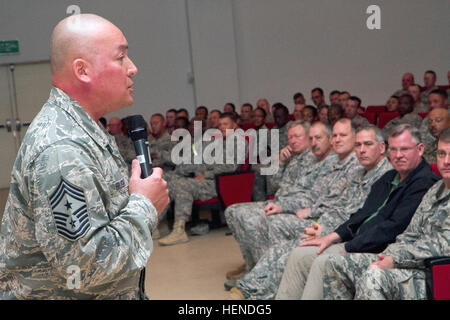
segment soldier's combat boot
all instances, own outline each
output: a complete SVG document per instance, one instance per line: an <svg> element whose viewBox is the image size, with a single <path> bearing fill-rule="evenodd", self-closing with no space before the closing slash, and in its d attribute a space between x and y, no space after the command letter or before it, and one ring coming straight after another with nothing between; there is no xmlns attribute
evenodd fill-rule
<svg viewBox="0 0 450 320"><path fill-rule="evenodd" d="M246 268L246 264L244 263L237 268L228 272L227 271L226 278L228 280L237 280L244 276L247 272Z"/></svg>
<svg viewBox="0 0 450 320"><path fill-rule="evenodd" d="M225 298L225 300L246 300L244 296L240 290L238 288L234 287L228 292L228 294Z"/></svg>
<svg viewBox="0 0 450 320"><path fill-rule="evenodd" d="M161 245L173 245L181 243L184 243L189 241L189 239L186 232L185 231L185 221L183 220L176 220L174 223L172 232L170 234L163 238L157 242Z"/></svg>

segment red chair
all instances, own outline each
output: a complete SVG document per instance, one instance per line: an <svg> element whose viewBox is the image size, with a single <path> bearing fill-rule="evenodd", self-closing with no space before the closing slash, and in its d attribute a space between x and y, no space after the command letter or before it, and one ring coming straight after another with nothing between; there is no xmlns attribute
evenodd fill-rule
<svg viewBox="0 0 450 320"><path fill-rule="evenodd" d="M395 118L399 117L401 115L397 112L383 112L378 115L378 121L377 126L381 129L390 121Z"/></svg>
<svg viewBox="0 0 450 320"><path fill-rule="evenodd" d="M374 112L367 112L366 110L366 112L359 114L363 117L366 118L369 122L369 123L373 124L377 124L376 123L377 114Z"/></svg>
<svg viewBox="0 0 450 320"><path fill-rule="evenodd" d="M291 121L295 121L295 119L294 114L289 114L289 120Z"/></svg>
<svg viewBox="0 0 450 320"><path fill-rule="evenodd" d="M450 89L450 85L438 85L438 88L442 90L449 90Z"/></svg>
<svg viewBox="0 0 450 320"><path fill-rule="evenodd" d="M367 106L366 110L364 111L369 112L373 112L378 114L384 112L388 111L387 110L385 105L370 105L372 106Z"/></svg>
<svg viewBox="0 0 450 320"><path fill-rule="evenodd" d="M435 257L429 258L424 260L426 280L427 298L430 300L450 300L450 256L442 256L440 257Z"/></svg>
<svg viewBox="0 0 450 320"><path fill-rule="evenodd" d="M245 131L251 128L254 128L254 124L252 122L249 122L242 124L240 127Z"/></svg>
<svg viewBox="0 0 450 320"><path fill-rule="evenodd" d="M251 166L248 153L244 163L245 164L241 164L237 172L226 173L220 174L215 176L215 185L218 196L204 201L198 200L194 200L192 210L191 223L195 224L199 219L199 212L201 209L210 210L212 215L212 220L210 226L211 229L227 226L221 222L220 212L224 210L229 206L236 203L251 202L255 173L251 170ZM244 138L248 141L248 137Z"/></svg>
<svg viewBox="0 0 450 320"><path fill-rule="evenodd" d="M419 116L422 117L423 120L428 114L428 112L424 112L422 113L418 113Z"/></svg>
<svg viewBox="0 0 450 320"><path fill-rule="evenodd" d="M430 165L434 173L438 175L438 176L442 176L438 168L436 163L431 163Z"/></svg>
<svg viewBox="0 0 450 320"><path fill-rule="evenodd" d="M266 122L265 124L269 130L273 128L274 126L275 128L275 122Z"/></svg>

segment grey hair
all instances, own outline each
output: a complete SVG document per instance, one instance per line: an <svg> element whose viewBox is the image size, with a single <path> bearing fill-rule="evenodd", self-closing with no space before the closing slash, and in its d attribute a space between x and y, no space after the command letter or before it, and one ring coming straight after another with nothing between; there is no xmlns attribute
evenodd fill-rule
<svg viewBox="0 0 450 320"><path fill-rule="evenodd" d="M450 127L444 129L439 135L438 141L447 142L445 143L450 143Z"/></svg>
<svg viewBox="0 0 450 320"><path fill-rule="evenodd" d="M377 142L380 143L385 141L385 139L382 130L380 129L376 126L372 124L367 124L369 125L364 125L358 128L357 127L356 134L362 131L367 131L371 130L374 132L376 139Z"/></svg>
<svg viewBox="0 0 450 320"><path fill-rule="evenodd" d="M292 121L288 123L287 130L288 130L296 126L302 126L305 131L306 135L310 134L309 133L310 127L311 127L310 123L302 120L295 120L297 121Z"/></svg>
<svg viewBox="0 0 450 320"><path fill-rule="evenodd" d="M327 135L329 139L330 138L332 134L332 129L330 125L322 122L316 122L311 125L312 126L320 125L323 126L324 131L326 135Z"/></svg>
<svg viewBox="0 0 450 320"><path fill-rule="evenodd" d="M422 143L421 135L419 129L409 124L405 123L406 124L400 124L396 126L391 130L389 134L389 138L392 138L400 135L406 130L410 133L413 139L413 142L417 144Z"/></svg>

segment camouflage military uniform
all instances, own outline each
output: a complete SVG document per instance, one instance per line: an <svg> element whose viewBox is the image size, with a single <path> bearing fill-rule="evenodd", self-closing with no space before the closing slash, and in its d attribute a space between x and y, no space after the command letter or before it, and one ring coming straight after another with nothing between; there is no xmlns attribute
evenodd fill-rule
<svg viewBox="0 0 450 320"><path fill-rule="evenodd" d="M426 299L425 278L423 260L430 257L449 255L450 233L450 221L448 213L450 212L450 190L445 188L444 182L440 180L427 192L405 232L397 237L396 242L391 244L382 252L382 256L393 256L395 269L368 269L370 263L378 260L377 254L351 254L330 256L325 265L324 276L324 297L328 299L409 299ZM352 295L356 289L356 296Z"/></svg>
<svg viewBox="0 0 450 320"><path fill-rule="evenodd" d="M388 137L391 130L396 126L402 124L409 124L419 129L422 123L422 118L418 115L414 113L408 113L402 117L398 117L391 120L387 123L383 129L383 133L384 133L386 137Z"/></svg>
<svg viewBox="0 0 450 320"><path fill-rule="evenodd" d="M119 134L114 136L115 140L116 143L120 153L125 161L127 165L129 174L131 171L131 166L132 160L136 158L136 155L132 139L122 133Z"/></svg>
<svg viewBox="0 0 450 320"><path fill-rule="evenodd" d="M429 112L429 107L421 102L422 101L418 101L414 106L413 114L414 112L415 114Z"/></svg>
<svg viewBox="0 0 450 320"><path fill-rule="evenodd" d="M149 149L151 154L157 156L154 158L152 158L152 163L154 167L160 167L164 170L171 170L174 165L171 159L171 152L173 145L171 138L167 131L165 131L159 138L155 138L152 134L148 136L149 145Z"/></svg>
<svg viewBox="0 0 450 320"><path fill-rule="evenodd" d="M250 299L273 299L277 291L283 275L284 270L291 252L302 240L298 237L294 239L277 243L272 245L259 260L255 267L237 283L238 289L242 292ZM333 230L348 219L349 215L361 207L370 190L372 184L387 171L393 168L387 159L383 159L375 168L368 172L362 167L356 172L352 180L345 186L341 195L333 202L328 204L328 208L321 216L317 222L324 227L322 233L323 234L329 230ZM313 221L309 220L305 220L305 227L310 227Z"/></svg>
<svg viewBox="0 0 450 320"><path fill-rule="evenodd" d="M217 196L215 184L215 175L223 173L230 173L235 172L239 169L240 165L237 157L243 155L238 155L237 143L234 144L234 158L233 163L229 164L226 163L227 146L226 139L223 139L223 164L201 164L197 173L204 175L204 180L197 180L193 178L187 178L181 177L176 180L176 184L173 185L174 189L173 193L174 197L175 205L174 209L175 213L175 220L182 220L187 221L192 213L192 205L194 200L199 200L204 201ZM246 141L244 153L248 155L248 146Z"/></svg>
<svg viewBox="0 0 450 320"><path fill-rule="evenodd" d="M276 126L272 129L276 129L279 130L279 150L280 150L288 145L288 133L287 135L289 125L291 121L290 121L283 126L284 127L278 128L278 126Z"/></svg>
<svg viewBox="0 0 450 320"><path fill-rule="evenodd" d="M434 143L435 143L437 139L434 136L433 137L429 131L428 120L429 119L428 114L422 121L420 128L419 128L421 136L422 142L425 146L430 145L430 146ZM449 115L450 113L450 108L448 111Z"/></svg>
<svg viewBox="0 0 450 320"><path fill-rule="evenodd" d="M430 144L425 145L423 156L425 159L429 164L438 162L437 161L436 156L438 140L436 139Z"/></svg>
<svg viewBox="0 0 450 320"><path fill-rule="evenodd" d="M365 126L369 125L370 124L368 120L366 118L359 115L356 115L351 121L352 123L358 127Z"/></svg>
<svg viewBox="0 0 450 320"><path fill-rule="evenodd" d="M265 201L267 198L267 193L269 189L269 179L272 175L261 175L261 168L270 166L268 165L261 164L260 157L261 154L267 157L271 157L271 131L264 125L256 131L257 139L257 145L252 145L253 141L249 140L249 149L255 148L254 150L258 152L258 163L254 164L251 164L251 169L255 172L255 176L252 197L252 201ZM264 136L265 133L267 143L262 145L259 143ZM261 131L262 128L268 131Z"/></svg>
<svg viewBox="0 0 450 320"><path fill-rule="evenodd" d="M145 267L153 248L151 232L156 223L157 215L155 208L147 198L138 194L129 194L127 168L112 137L105 134L78 104L61 90L52 87L49 99L32 123L25 136L12 170L11 187L2 224L0 247L0 299L129 299L141 297L139 287L141 270ZM68 284L72 268L79 268L79 286L75 284L73 290Z"/></svg>
<svg viewBox="0 0 450 320"><path fill-rule="evenodd" d="M428 96L432 90L438 89L438 87L436 86L433 87L425 91L421 92L421 101L424 105L428 107Z"/></svg>
<svg viewBox="0 0 450 320"><path fill-rule="evenodd" d="M303 233L305 227L310 224L309 219L317 219L325 212L327 207L332 207L334 202L340 195L344 189L345 185L351 180L358 170L362 168L357 159L356 154L353 152L342 161L338 161L337 156L334 160L328 156L319 170L316 178L310 182L311 188L305 188L299 192L293 191L282 199L280 203L285 213L294 213L292 214L278 214L270 216L265 220L261 220L262 224L267 223L268 225L270 243L272 245L281 241L296 239ZM299 219L295 214L296 210L310 208L310 214L308 219Z"/></svg>
<svg viewBox="0 0 450 320"><path fill-rule="evenodd" d="M268 202L262 201L260 202L242 203L229 206L225 211L225 218L229 227L232 231L235 238L239 245L248 269L252 268L267 248L268 241L266 229L258 228L259 222L265 215L263 210ZM301 177L308 175L307 171L316 159L309 149L300 154L293 156L287 164L283 165L283 169L280 168L277 175L282 173L280 187L275 194L275 200L279 196L286 193L292 186Z"/></svg>

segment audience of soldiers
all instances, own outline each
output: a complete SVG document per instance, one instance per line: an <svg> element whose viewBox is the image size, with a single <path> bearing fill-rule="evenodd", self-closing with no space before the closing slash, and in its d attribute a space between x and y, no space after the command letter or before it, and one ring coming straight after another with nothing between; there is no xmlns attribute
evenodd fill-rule
<svg viewBox="0 0 450 320"><path fill-rule="evenodd" d="M261 98L255 104L243 103L238 114L233 103L227 102L221 110L198 106L192 119L185 108L167 110L165 117L159 113L150 116L148 131L149 148L153 166L163 168L173 206L166 207L174 213L173 230L158 241L160 245L175 245L189 241L186 224L190 220L193 202L217 197L214 176L239 171L239 164L214 164L196 163L176 165L172 160L172 151L182 138L188 137L193 158L200 150L210 147L218 138L226 142L236 129L254 129L258 135L264 129L278 131L279 168L275 175L261 175L262 163L250 166L255 173L252 202L235 204L225 208L225 219L242 253L243 263L226 274L225 287L228 299L427 299L424 259L436 256L449 256L450 231L448 219L450 190L450 122L448 90L436 86L436 73L430 70L424 73L424 86L416 84L412 72L402 75L402 88L395 91L386 103L386 111L399 114L382 128L366 119L360 98L345 91L332 90L327 106L323 89L315 87L311 92L312 105L308 105L300 92L294 93L292 115L288 107L278 102L270 105L267 99ZM108 120L106 130L113 135L125 161L130 165L135 155L133 145L128 137L125 120L114 117ZM218 130L211 141L195 141L196 123L200 123L202 134L207 129ZM272 142L269 135L265 152L270 155ZM226 157L230 151L224 148L220 156ZM158 228L153 235L154 240L160 238ZM175 134L177 129L185 129L184 134ZM249 150L246 140L245 153Z"/></svg>

